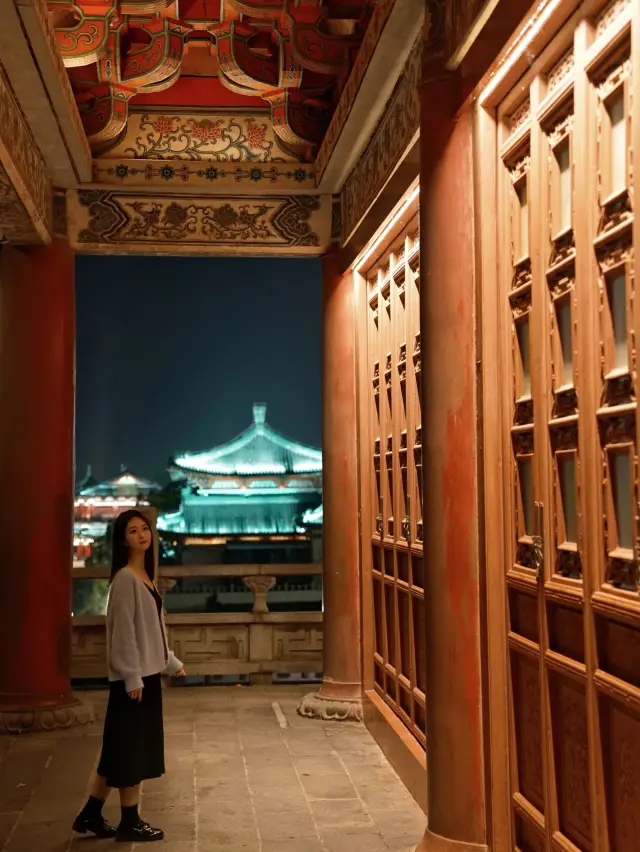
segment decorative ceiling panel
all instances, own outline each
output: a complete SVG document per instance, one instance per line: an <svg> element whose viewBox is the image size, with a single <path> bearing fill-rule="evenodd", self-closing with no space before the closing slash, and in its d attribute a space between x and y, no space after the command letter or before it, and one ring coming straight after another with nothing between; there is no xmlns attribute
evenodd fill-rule
<svg viewBox="0 0 640 852"><path fill-rule="evenodd" d="M240 163L297 162L299 158L281 149L268 113L257 114L253 112L244 115L233 112L187 112L171 113L146 111L142 113L132 112L129 117L126 133L109 152L104 155L104 159L174 159L199 162Z"/></svg>
<svg viewBox="0 0 640 852"><path fill-rule="evenodd" d="M283 159L313 160L350 72L373 10L375 0L179 0L48 0L59 50L70 78L88 140L96 157L118 148L130 137L128 122L131 109L152 106L171 112L187 113L195 108L216 111L232 108L269 108L275 141Z"/></svg>

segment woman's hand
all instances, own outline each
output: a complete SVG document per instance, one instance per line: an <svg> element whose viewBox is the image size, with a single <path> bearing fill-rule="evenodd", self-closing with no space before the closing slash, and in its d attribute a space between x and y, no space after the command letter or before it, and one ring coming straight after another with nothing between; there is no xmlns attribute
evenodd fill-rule
<svg viewBox="0 0 640 852"><path fill-rule="evenodd" d="M136 700L141 703L142 698L142 694L143 688L138 688L128 693L128 695L131 699Z"/></svg>
<svg viewBox="0 0 640 852"><path fill-rule="evenodd" d="M182 667L176 672L174 676L177 677L184 677L186 676L186 672L184 668L185 667Z"/></svg>

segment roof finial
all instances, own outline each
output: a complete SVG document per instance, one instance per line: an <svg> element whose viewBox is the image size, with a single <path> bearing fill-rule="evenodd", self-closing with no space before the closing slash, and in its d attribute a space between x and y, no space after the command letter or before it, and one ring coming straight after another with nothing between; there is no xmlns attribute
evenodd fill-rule
<svg viewBox="0 0 640 852"><path fill-rule="evenodd" d="M253 406L253 417L255 425L263 425L266 421L266 412L267 408L266 404L262 403L255 403Z"/></svg>

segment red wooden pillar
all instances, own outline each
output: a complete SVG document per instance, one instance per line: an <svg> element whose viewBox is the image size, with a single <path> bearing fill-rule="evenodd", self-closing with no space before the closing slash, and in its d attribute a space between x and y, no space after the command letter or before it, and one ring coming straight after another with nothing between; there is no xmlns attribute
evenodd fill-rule
<svg viewBox="0 0 640 852"><path fill-rule="evenodd" d="M60 727L91 720L90 708L73 699L70 689L71 618L71 579L73 528L74 348L75 334L74 295L74 255L66 243L56 242L44 247L21 249L5 246L0 256L0 481L2 489L2 509L0 513L0 563L2 567L2 593L0 597L0 705L0 732Z"/></svg>
<svg viewBox="0 0 640 852"><path fill-rule="evenodd" d="M323 581L324 612L323 641L324 676L320 692L305 697L298 710L304 716L341 721L362 720L360 645L360 609L358 515L356 362L355 297L352 272L341 274L335 255L329 255L323 262Z"/></svg>
<svg viewBox="0 0 640 852"><path fill-rule="evenodd" d="M476 359L476 315L473 176L473 123L470 111L453 117L459 94L456 78L438 73L423 90L421 169L421 337L422 343L424 478L424 539L426 616L428 828L418 852L479 852L487 844L482 711L481 625L482 587L480 571Z"/></svg>

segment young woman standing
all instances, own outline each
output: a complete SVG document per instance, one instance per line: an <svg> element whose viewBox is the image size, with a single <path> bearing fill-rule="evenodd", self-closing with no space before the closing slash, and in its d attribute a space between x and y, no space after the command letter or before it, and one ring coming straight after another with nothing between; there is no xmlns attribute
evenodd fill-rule
<svg viewBox="0 0 640 852"><path fill-rule="evenodd" d="M143 514L135 509L121 513L114 523L112 567L107 617L107 650L110 690L104 728L102 753L89 799L73 825L74 831L84 834L91 832L100 837L112 837L121 842L146 842L164 839L163 830L152 827L141 819L138 812L139 786L143 780L160 777L165 772L161 674L185 676L182 664L168 647L162 600L154 584L154 552L151 528ZM107 824L102 814L102 807L112 787L119 788L122 816L117 829Z"/></svg>

